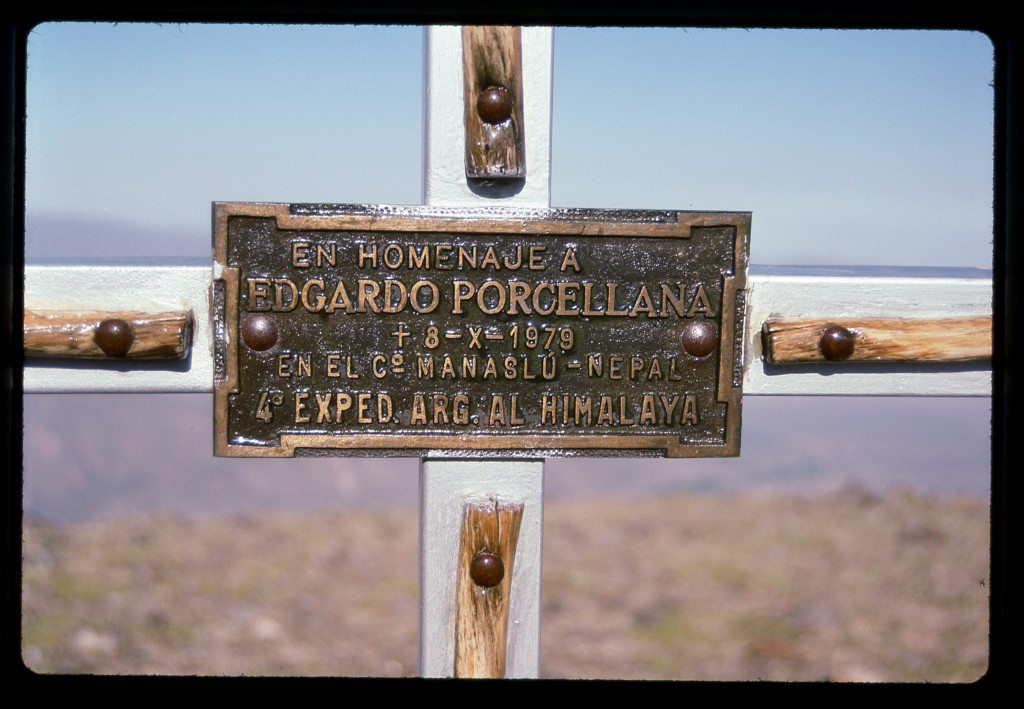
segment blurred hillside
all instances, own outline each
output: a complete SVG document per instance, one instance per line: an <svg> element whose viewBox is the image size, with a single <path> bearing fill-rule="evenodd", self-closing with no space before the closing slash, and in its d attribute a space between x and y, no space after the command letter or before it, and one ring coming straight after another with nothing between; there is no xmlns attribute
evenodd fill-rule
<svg viewBox="0 0 1024 709"><path fill-rule="evenodd" d="M940 497L895 490L881 496L856 486L825 494L677 494L639 501L549 502L545 510L541 677L726 680L971 682L987 668L989 511L986 499L968 496ZM60 525L29 521L24 530L23 661L40 673L408 676L417 674L418 638L417 516L414 507L374 511L250 514L194 520L168 514Z"/></svg>

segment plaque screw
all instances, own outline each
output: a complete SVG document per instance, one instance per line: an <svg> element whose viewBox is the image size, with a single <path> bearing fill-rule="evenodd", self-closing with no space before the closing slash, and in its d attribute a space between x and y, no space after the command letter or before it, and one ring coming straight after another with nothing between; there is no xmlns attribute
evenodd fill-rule
<svg viewBox="0 0 1024 709"><path fill-rule="evenodd" d="M254 314L246 317L241 326L241 336L246 345L255 351L263 351L269 349L277 342L278 334L277 324L271 316L260 314Z"/></svg>
<svg viewBox="0 0 1024 709"><path fill-rule="evenodd" d="M819 342L819 349L826 360L844 360L852 355L855 345L854 335L847 329L837 324L829 324L823 329Z"/></svg>
<svg viewBox="0 0 1024 709"><path fill-rule="evenodd" d="M134 340L134 335L130 324L123 319L107 319L102 321L96 329L94 335L94 341L105 354L112 357L123 357L129 352Z"/></svg>
<svg viewBox="0 0 1024 709"><path fill-rule="evenodd" d="M481 119L488 124L497 124L507 120L511 117L513 109L513 103L511 95L505 87L492 85L482 90L477 98L477 112Z"/></svg>
<svg viewBox="0 0 1024 709"><path fill-rule="evenodd" d="M497 586L502 580L504 576L504 564L499 556L491 552L481 551L473 559L470 566L470 577L478 586L489 587Z"/></svg>
<svg viewBox="0 0 1024 709"><path fill-rule="evenodd" d="M713 352L717 344L716 328L713 324L705 320L692 320L683 328L682 337L682 346L687 353L695 357L703 357Z"/></svg>

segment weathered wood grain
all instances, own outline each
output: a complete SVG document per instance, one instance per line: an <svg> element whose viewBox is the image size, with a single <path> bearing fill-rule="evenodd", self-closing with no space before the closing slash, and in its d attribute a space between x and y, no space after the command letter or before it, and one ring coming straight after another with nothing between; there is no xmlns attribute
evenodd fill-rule
<svg viewBox="0 0 1024 709"><path fill-rule="evenodd" d="M462 29L464 89L464 117L466 137L466 177L472 179L497 180L525 179L526 173L523 97L521 32L519 27L466 26ZM490 87L499 87L505 91L511 102L511 111L507 119L495 122L483 120L478 109L479 96Z"/></svg>
<svg viewBox="0 0 1024 709"><path fill-rule="evenodd" d="M505 678L507 633L513 565L523 512L523 504L491 500L467 500L464 509L456 590L456 606L455 677L474 678ZM478 586L471 576L470 569L475 556L483 551L497 555L504 563L504 576L498 584L490 587Z"/></svg>
<svg viewBox="0 0 1024 709"><path fill-rule="evenodd" d="M97 330L105 320L122 320L129 324L131 332L129 348L123 356L129 359L184 359L188 354L192 337L193 314L188 311L150 313L131 311L100 312L96 311L82 311L26 310L24 314L24 353L26 357L70 358L111 358L96 341Z"/></svg>
<svg viewBox="0 0 1024 709"><path fill-rule="evenodd" d="M960 362L989 359L992 352L992 318L980 316L957 318L876 318L829 320L821 319L768 319L762 329L765 361L770 364L781 365L830 361L821 353L820 342L823 331L830 325L841 325L853 335L854 345L852 353L841 361L902 362Z"/></svg>

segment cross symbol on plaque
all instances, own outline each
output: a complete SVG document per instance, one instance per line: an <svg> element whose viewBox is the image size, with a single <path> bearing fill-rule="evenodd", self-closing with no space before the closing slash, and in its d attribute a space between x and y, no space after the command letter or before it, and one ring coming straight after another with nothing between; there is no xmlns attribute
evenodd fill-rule
<svg viewBox="0 0 1024 709"><path fill-rule="evenodd" d="M410 333L406 327L404 323L400 323L396 331L391 333L391 335L397 337L397 346L400 350L403 347L404 339L410 336Z"/></svg>

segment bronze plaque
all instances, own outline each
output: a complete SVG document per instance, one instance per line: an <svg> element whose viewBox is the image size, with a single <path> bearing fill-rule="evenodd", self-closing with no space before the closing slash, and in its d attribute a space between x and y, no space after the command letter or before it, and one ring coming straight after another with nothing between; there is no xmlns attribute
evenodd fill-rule
<svg viewBox="0 0 1024 709"><path fill-rule="evenodd" d="M468 454L493 457L598 456L738 456L750 214L661 211L402 207L349 205L219 203L214 205L215 452L227 456Z"/></svg>

